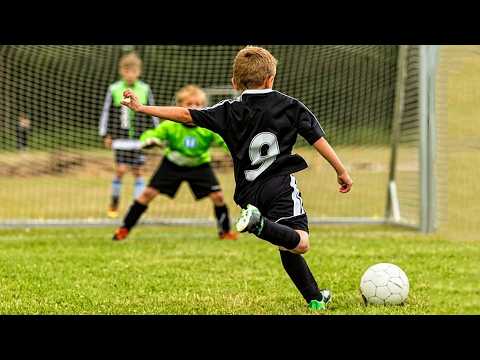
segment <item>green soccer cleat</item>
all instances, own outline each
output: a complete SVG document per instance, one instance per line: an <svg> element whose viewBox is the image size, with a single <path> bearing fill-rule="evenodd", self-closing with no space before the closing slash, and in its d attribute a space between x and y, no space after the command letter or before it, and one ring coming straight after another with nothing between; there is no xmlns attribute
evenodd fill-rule
<svg viewBox="0 0 480 360"><path fill-rule="evenodd" d="M236 228L238 232L242 233L243 232L247 232L252 233L258 235L261 231L263 227L263 223L264 221L262 216L259 210L254 206L249 204L246 209L242 209L240 217L236 224Z"/></svg>
<svg viewBox="0 0 480 360"><path fill-rule="evenodd" d="M311 300L308 305L309 310L319 310L321 311L326 310L328 302L329 304L331 300L331 294L329 290L328 289L324 289L320 291L323 297L322 301L315 300Z"/></svg>

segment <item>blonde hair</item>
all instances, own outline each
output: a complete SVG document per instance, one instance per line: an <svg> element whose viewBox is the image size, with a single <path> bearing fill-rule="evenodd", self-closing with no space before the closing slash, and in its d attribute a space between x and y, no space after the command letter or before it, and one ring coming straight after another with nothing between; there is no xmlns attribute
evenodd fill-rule
<svg viewBox="0 0 480 360"><path fill-rule="evenodd" d="M241 90L256 88L260 87L268 77L277 75L276 74L277 59L267 50L261 47L247 46L238 52L234 60L233 69L233 80L238 89Z"/></svg>
<svg viewBox="0 0 480 360"><path fill-rule="evenodd" d="M138 55L134 52L132 52L122 56L119 61L119 67L120 69L124 68L128 68L137 67L141 69L142 67L142 61Z"/></svg>
<svg viewBox="0 0 480 360"><path fill-rule="evenodd" d="M199 86L191 84L190 84L183 87L176 92L175 96L175 100L177 105L181 104L184 101L186 97L194 95L198 95L202 97L204 101L204 105L206 105L208 101L207 95Z"/></svg>

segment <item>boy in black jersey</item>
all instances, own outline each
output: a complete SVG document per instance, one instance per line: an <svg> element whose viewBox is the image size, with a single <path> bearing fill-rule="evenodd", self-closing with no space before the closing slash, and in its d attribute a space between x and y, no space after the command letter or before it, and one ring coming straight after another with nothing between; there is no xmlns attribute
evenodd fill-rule
<svg viewBox="0 0 480 360"><path fill-rule="evenodd" d="M225 141L233 158L236 186L234 200L243 209L236 229L241 232L249 232L279 247L282 265L306 301L310 309L324 310L331 297L330 290L320 290L303 256L309 249L309 237L308 220L293 173L308 168L305 159L291 152L299 134L305 138L331 165L337 173L337 180L340 185L340 192L347 193L351 189L352 181L347 171L324 137L324 132L314 114L298 100L276 91L272 90L276 72L277 61L266 49L250 46L241 50L234 60L232 84L235 89L244 92L238 99L223 101L211 107L202 109L188 109L176 107L159 107L142 105L134 93L128 90L124 94L125 99L122 103L137 112L187 124L195 124L218 133Z"/></svg>

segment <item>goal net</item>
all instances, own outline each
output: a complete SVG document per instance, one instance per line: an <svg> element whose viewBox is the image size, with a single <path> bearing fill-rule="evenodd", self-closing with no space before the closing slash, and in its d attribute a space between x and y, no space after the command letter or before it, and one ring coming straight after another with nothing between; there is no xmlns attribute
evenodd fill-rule
<svg viewBox="0 0 480 360"><path fill-rule="evenodd" d="M236 96L230 87L232 61L240 46L135 45L128 49L124 46L54 46L46 45L26 46L8 45L0 48L0 225L67 224L107 224L119 222L106 218L115 168L113 151L105 148L99 132L99 123L108 86L119 80L118 61L125 52L133 48L143 61L142 81L150 85L156 105L171 105L176 91L184 85L194 83L206 89L211 103ZM308 169L296 175L306 209L312 222L339 223L380 223L391 222L419 227L422 220L422 124L422 93L420 46L374 45L328 45L321 46L274 45L266 46L279 61L275 88L301 100L316 114L331 143L350 171L355 182L354 190L348 195L339 194L335 174L326 162L300 137L295 149L311 165ZM186 183L182 185L175 201L161 196L153 202L143 221L159 223L214 224L213 209L208 200L195 201ZM213 163L234 218L240 211L232 201L234 186L232 167L220 149L213 149ZM120 217L124 214L133 200L134 184L133 176L129 171L123 178L120 197ZM163 157L161 150L148 150L143 171L146 182Z"/></svg>
<svg viewBox="0 0 480 360"><path fill-rule="evenodd" d="M480 107L477 102L480 97L480 45L452 45L441 47L436 90L437 132L436 136L437 144L436 155L437 170L435 175L437 180L437 232L443 237L456 240L480 240L480 187L477 174L480 168Z"/></svg>

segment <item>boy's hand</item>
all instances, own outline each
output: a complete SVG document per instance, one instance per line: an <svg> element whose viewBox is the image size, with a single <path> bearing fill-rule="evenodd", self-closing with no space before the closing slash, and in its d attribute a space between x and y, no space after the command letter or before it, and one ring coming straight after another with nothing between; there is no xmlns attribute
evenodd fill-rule
<svg viewBox="0 0 480 360"><path fill-rule="evenodd" d="M143 105L139 102L138 98L132 90L125 90L123 94L124 99L121 102L122 105L126 106L132 110L136 112L140 111Z"/></svg>
<svg viewBox="0 0 480 360"><path fill-rule="evenodd" d="M337 173L338 177L338 183L341 185L339 191L342 193L348 193L351 189L353 183L347 171L343 165L333 149L328 143L326 139L322 137L313 144L315 148L330 164L334 168Z"/></svg>
<svg viewBox="0 0 480 360"><path fill-rule="evenodd" d="M342 193L347 193L350 191L353 184L353 182L348 173L348 172L345 171L345 172L339 175L338 178L338 183L341 185L339 191Z"/></svg>

